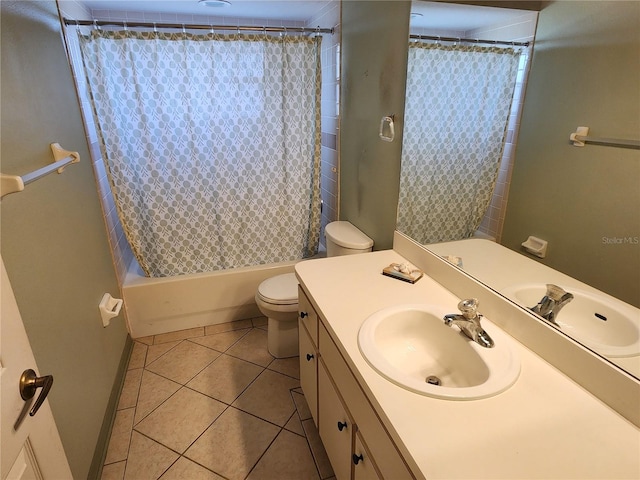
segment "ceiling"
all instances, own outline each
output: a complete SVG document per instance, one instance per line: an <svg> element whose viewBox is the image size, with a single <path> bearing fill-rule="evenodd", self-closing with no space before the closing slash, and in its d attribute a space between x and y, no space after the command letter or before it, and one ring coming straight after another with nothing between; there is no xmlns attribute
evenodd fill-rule
<svg viewBox="0 0 640 480"><path fill-rule="evenodd" d="M237 18L253 18L296 21L307 21L333 0L230 0L231 6L216 8L206 7L198 4L198 0L76 0L92 10L112 10L138 12L146 12L194 15L221 16ZM522 11L505 8L485 7L414 0L412 4L412 12L417 12L423 15L411 19L411 27L421 27L438 30L447 30L468 31L505 22L516 16L521 15Z"/></svg>
<svg viewBox="0 0 640 480"><path fill-rule="evenodd" d="M221 16L237 18L254 18L280 20L301 21L309 20L332 0L229 0L232 5L223 7L213 8L200 5L197 0L77 0L92 10L108 10L162 13L189 15Z"/></svg>
<svg viewBox="0 0 640 480"><path fill-rule="evenodd" d="M512 23L511 20L519 16L523 15L523 11L506 8L479 6L439 2L419 1L413 0L411 12L423 15L411 18L411 27L420 27L435 30L454 30L465 32L500 24Z"/></svg>

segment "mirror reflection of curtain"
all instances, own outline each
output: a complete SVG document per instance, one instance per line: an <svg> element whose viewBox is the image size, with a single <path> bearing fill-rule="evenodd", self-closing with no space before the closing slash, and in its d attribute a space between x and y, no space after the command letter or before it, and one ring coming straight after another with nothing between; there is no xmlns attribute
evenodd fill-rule
<svg viewBox="0 0 640 480"><path fill-rule="evenodd" d="M93 105L96 124L119 215L130 244L144 272L150 276L168 276L301 259L317 252L320 227L320 37L199 34L93 30L90 35L78 35Z"/></svg>
<svg viewBox="0 0 640 480"><path fill-rule="evenodd" d="M409 49L398 220L397 229L423 244L463 239L472 236L479 226L491 199L504 146L509 116L518 68L520 53L510 48L430 44L410 42Z"/></svg>

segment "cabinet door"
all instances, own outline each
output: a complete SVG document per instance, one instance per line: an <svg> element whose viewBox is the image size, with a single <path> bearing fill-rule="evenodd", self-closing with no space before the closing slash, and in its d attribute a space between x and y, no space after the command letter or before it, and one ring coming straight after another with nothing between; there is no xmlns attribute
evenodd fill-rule
<svg viewBox="0 0 640 480"><path fill-rule="evenodd" d="M300 383L316 427L318 426L318 406L317 361L318 356L317 351L302 321L303 320L299 320L299 351L300 373Z"/></svg>
<svg viewBox="0 0 640 480"><path fill-rule="evenodd" d="M382 477L378 473L370 456L369 452L364 445L359 433L356 433L354 452L352 456L352 460L354 464L354 480L382 480Z"/></svg>
<svg viewBox="0 0 640 480"><path fill-rule="evenodd" d="M300 321L305 325L314 345L318 346L318 317L316 312L300 285L298 289L299 317Z"/></svg>
<svg viewBox="0 0 640 480"><path fill-rule="evenodd" d="M318 388L322 394L319 399L319 433L335 474L337 480L346 480L351 478L352 452L352 442L353 424L347 413L341 399L337 393L323 364L319 361L318 368Z"/></svg>

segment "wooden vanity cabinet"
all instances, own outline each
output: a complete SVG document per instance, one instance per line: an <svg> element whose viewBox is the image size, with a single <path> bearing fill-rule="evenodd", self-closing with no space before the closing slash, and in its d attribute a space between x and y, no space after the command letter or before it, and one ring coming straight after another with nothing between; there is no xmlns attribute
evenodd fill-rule
<svg viewBox="0 0 640 480"><path fill-rule="evenodd" d="M318 395L317 393L318 385L317 373L318 369L318 350L317 346L318 338L318 318L316 313L302 289L299 286L299 347L300 381L301 387L303 391L313 419L316 426L318 426Z"/></svg>
<svg viewBox="0 0 640 480"><path fill-rule="evenodd" d="M352 448L354 429L354 423L334 386L325 366L320 362L318 369L318 391L321 395L318 401L319 411L319 420L318 431L334 471L335 475L338 480L351 478Z"/></svg>
<svg viewBox="0 0 640 480"><path fill-rule="evenodd" d="M300 312L307 313L299 319L300 331L300 382L337 480L373 480L378 479L401 480L415 478L351 371L324 325L322 319L317 315L304 291L300 287L299 296Z"/></svg>

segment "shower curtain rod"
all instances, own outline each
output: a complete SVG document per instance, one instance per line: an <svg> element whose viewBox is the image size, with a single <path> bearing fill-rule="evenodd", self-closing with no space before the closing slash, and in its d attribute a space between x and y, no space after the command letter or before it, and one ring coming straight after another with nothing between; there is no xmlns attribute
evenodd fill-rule
<svg viewBox="0 0 640 480"><path fill-rule="evenodd" d="M430 35L418 35L412 34L409 39L426 40L442 41L451 42L458 42L477 43L497 45L515 46L519 46L528 47L530 44L530 42L519 42L501 41L493 40L471 39L455 37L434 36Z"/></svg>
<svg viewBox="0 0 640 480"><path fill-rule="evenodd" d="M153 22L128 22L104 20L75 20L64 18L65 25L90 26L98 27L105 26L127 27L136 28L149 28L153 29L157 28L176 29L218 30L245 31L275 32L292 33L314 33L318 34L322 33L333 34L334 32L333 28L329 28L291 27L255 26L208 25L204 24L173 23Z"/></svg>

